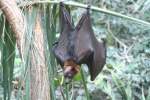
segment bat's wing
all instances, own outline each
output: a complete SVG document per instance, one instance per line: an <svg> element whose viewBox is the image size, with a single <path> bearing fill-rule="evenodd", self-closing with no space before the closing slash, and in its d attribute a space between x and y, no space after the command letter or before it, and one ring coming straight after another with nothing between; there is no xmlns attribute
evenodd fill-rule
<svg viewBox="0 0 150 100"><path fill-rule="evenodd" d="M89 21L88 16L88 14L86 13L84 13L78 23L76 27L75 28L76 38L74 42L75 42L75 54L77 63L82 64L84 62L86 62L89 56L92 55L92 54L94 50L92 43L92 39L93 39L91 36L91 28L88 21Z"/></svg>
<svg viewBox="0 0 150 100"><path fill-rule="evenodd" d="M58 40L58 43L54 45L53 50L55 56L61 65L64 65L64 62L70 59L74 61L75 63L80 64L87 64L90 72L91 78L91 80L94 80L95 78L99 73L102 69L105 63L106 59L106 50L105 43L101 42L101 43L97 40L92 29L90 16L89 11L88 9L87 12L83 14L79 22L75 28L75 29L73 28L70 15L66 9L65 9L63 4L61 2L60 7L60 22L61 32L60 36Z"/></svg>
<svg viewBox="0 0 150 100"><path fill-rule="evenodd" d="M76 27L76 33L77 35L75 41L75 53L77 60L78 63L83 63L87 64L90 72L91 78L91 80L94 80L95 78L99 73L102 69L105 63L106 57L106 50L105 43L101 42L101 43L97 40L92 29L90 16L89 11L87 8L87 12L83 14L79 22Z"/></svg>
<svg viewBox="0 0 150 100"><path fill-rule="evenodd" d="M70 33L71 35L71 33L73 29L73 27L71 23L71 19L70 15L66 9L65 8L63 3L60 3L60 29L61 27L60 32L61 30L60 35L60 36L57 43L54 44L53 49L54 54L56 58L59 62L60 64L61 62L61 66L64 62L65 60L69 58L68 52L67 48L68 50L69 38L68 40Z"/></svg>
<svg viewBox="0 0 150 100"><path fill-rule="evenodd" d="M87 62L88 68L89 66L91 76L91 80L94 80L96 77L101 71L105 64L106 60L106 47L104 41L103 42L93 41L94 44L93 45L95 49L94 50L93 56L91 60L92 60L92 63Z"/></svg>

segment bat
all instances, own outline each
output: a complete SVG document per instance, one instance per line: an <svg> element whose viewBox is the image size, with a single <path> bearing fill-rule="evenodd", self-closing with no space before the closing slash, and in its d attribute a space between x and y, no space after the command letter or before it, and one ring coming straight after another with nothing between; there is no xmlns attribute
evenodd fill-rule
<svg viewBox="0 0 150 100"><path fill-rule="evenodd" d="M64 74L65 78L69 78L71 79L73 78L75 74L79 72L80 66L82 64L86 64L88 67L90 74L92 82L93 81L99 73L100 73L106 62L106 48L105 41L103 41L99 42L96 38L92 29L91 21L90 17L89 6L87 9L82 15L81 18L76 26L74 27L71 17L69 13L65 8L65 6L61 1L60 6L60 35L57 42L53 45L52 51L58 62L62 67L64 71Z"/></svg>

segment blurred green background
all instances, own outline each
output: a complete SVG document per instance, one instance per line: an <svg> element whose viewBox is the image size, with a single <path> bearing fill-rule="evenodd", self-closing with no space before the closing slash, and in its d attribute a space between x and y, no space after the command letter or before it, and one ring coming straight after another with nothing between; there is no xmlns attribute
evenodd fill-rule
<svg viewBox="0 0 150 100"><path fill-rule="evenodd" d="M51 100L150 100L150 26L141 24L137 21L132 21L123 17L115 16L112 13L108 14L105 12L91 10L92 26L95 34L98 40L102 38L106 38L107 42L107 59L106 64L102 71L94 81L90 81L89 73L86 65L82 65L82 69L78 75L76 75L70 84L64 84L64 79L62 70L60 66L56 64L55 59L50 51L51 51L52 44L56 41L59 35L59 6L58 2L52 4L46 1L48 3L39 3L36 5L32 5L33 8L31 13L26 8L22 8L25 19L26 18L27 22L26 37L29 43L32 44L32 35L33 29L35 22L35 17L38 9L42 9L43 18L42 23L44 32L45 44L46 61L49 71L49 76L51 92ZM27 73L29 66L30 60L31 58L27 56L23 64L21 60L17 49L15 49L15 40L13 36L11 36L11 30L2 12L0 11L0 50L1 59L0 66L0 100L3 100L3 94L8 93L8 99L13 100L28 100L29 96L28 90L29 92L30 77ZM129 16L132 18L140 19L150 23L150 0L85 0L73 0L84 5L89 4L103 9L107 9L114 12ZM74 22L77 23L82 13L85 9L79 6L72 6L76 4L75 2L67 3L67 7L71 14ZM18 5L30 1L19 0ZM24 89L22 89L21 81L25 81ZM24 51L26 56L28 55L29 49ZM8 76L10 78L7 80ZM29 47L29 45L26 46Z"/></svg>

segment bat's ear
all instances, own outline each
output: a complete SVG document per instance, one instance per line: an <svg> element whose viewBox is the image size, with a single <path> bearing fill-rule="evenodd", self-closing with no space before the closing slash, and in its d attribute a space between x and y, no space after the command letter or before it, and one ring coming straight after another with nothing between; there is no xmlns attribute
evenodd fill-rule
<svg viewBox="0 0 150 100"><path fill-rule="evenodd" d="M65 7L65 6L61 1L60 4L60 22L61 34L66 27L71 28L72 28L72 22L71 17L69 13Z"/></svg>

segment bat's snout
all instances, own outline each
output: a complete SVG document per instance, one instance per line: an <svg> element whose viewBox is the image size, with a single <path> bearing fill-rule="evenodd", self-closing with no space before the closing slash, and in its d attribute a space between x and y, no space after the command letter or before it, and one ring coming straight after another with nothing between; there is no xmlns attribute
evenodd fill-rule
<svg viewBox="0 0 150 100"><path fill-rule="evenodd" d="M65 67L64 72L65 79L66 78L72 79L75 74L77 73L76 69L72 66L63 66Z"/></svg>
<svg viewBox="0 0 150 100"><path fill-rule="evenodd" d="M72 60L67 60L66 62L65 60L64 67L64 75L65 79L70 81L71 80L72 80L75 75L79 72L79 65L78 65Z"/></svg>

